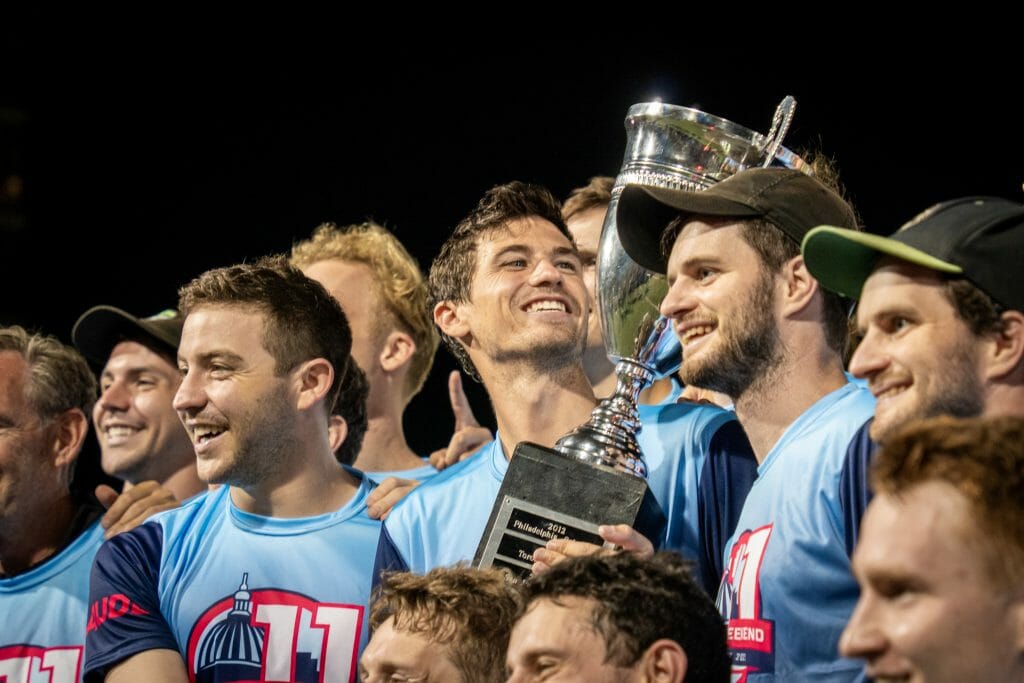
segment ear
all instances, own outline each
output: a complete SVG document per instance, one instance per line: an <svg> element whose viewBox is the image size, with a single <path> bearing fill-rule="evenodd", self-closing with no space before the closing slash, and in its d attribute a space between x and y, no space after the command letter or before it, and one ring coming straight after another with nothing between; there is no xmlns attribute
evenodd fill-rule
<svg viewBox="0 0 1024 683"><path fill-rule="evenodd" d="M316 358L302 363L292 372L297 384L297 409L306 410L325 398L335 380L336 374L330 362L323 358ZM328 414L334 406L327 406Z"/></svg>
<svg viewBox="0 0 1024 683"><path fill-rule="evenodd" d="M81 448L88 430L88 419L80 409L72 408L61 413L55 420L55 429L53 434L54 462L56 467L69 469L76 459Z"/></svg>
<svg viewBox="0 0 1024 683"><path fill-rule="evenodd" d="M783 280L782 301L783 309L782 313L787 317L794 317L806 309L819 289L819 284L808 271L802 255L798 255L786 262L782 267L781 276Z"/></svg>
<svg viewBox="0 0 1024 683"><path fill-rule="evenodd" d="M1000 379L1012 373L1020 367L1024 358L1024 313L1011 310L1003 313L1002 318L1005 330L992 336L993 343L986 355L985 378L991 380Z"/></svg>
<svg viewBox="0 0 1024 683"><path fill-rule="evenodd" d="M442 332L452 338L462 340L470 334L470 329L464 314L464 305L458 304L451 301L442 301L435 305L433 313L434 321Z"/></svg>
<svg viewBox="0 0 1024 683"><path fill-rule="evenodd" d="M379 363L385 372L393 372L408 364L416 350L416 344L410 335L398 330L390 332L385 340L379 356Z"/></svg>
<svg viewBox="0 0 1024 683"><path fill-rule="evenodd" d="M682 683L686 676L688 661L687 656L682 647L675 641L668 639L660 639L651 644L642 655L638 664L642 680L648 683Z"/></svg>
<svg viewBox="0 0 1024 683"><path fill-rule="evenodd" d="M347 424L344 418L339 415L333 414L329 416L328 425L328 434L331 451L335 453L342 444L347 436Z"/></svg>

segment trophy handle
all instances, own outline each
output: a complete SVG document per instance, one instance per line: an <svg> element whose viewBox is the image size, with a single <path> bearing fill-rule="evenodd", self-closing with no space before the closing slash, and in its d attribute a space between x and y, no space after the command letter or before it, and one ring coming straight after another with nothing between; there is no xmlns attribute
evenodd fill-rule
<svg viewBox="0 0 1024 683"><path fill-rule="evenodd" d="M763 167L767 168L775 162L778 150L788 131L795 113L796 101L794 97L787 95L780 103L775 111L770 129L763 147L765 158Z"/></svg>

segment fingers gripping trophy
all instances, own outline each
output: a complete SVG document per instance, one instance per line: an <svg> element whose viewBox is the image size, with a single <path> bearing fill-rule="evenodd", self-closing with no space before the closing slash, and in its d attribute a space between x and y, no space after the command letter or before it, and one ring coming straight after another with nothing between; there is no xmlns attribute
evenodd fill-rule
<svg viewBox="0 0 1024 683"><path fill-rule="evenodd" d="M616 364L617 386L612 395L600 402L587 422L561 438L552 450L526 441L517 445L474 559L475 566L503 566L519 577L530 573L533 551L554 537L603 544L596 527L601 524L628 524L656 543L661 536L666 518L646 483L647 470L636 436L641 427L637 406L639 395L652 381L673 374L681 363L681 347L668 321L657 312L668 288L665 277L639 266L624 253L615 222L618 202L626 185L700 191L748 167L779 166L811 172L804 160L781 145L795 111L795 99L787 96L777 109L767 136L696 109L660 103L642 103L631 106L625 120L627 139L623 165L613 187L599 245L597 269L597 301L607 353Z"/></svg>

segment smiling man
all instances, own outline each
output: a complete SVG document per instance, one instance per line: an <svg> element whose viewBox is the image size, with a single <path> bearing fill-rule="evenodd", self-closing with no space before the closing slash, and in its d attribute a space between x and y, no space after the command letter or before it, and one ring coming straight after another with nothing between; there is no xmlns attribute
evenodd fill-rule
<svg viewBox="0 0 1024 683"><path fill-rule="evenodd" d="M803 248L808 267L824 286L859 300L857 318L861 341L850 362L850 372L867 380L878 401L870 433L879 442L911 419L946 414L957 416L1024 415L1024 290L1020 285L1019 270L1024 258L1024 205L993 197L968 197L938 204L926 210L888 238L823 226L808 234Z"/></svg>
<svg viewBox="0 0 1024 683"><path fill-rule="evenodd" d="M30 333L18 326L0 327L0 616L0 680L12 682L43 680L59 683L77 683L82 669L85 624L88 610L88 575L92 560L103 539L99 504L72 482L75 465L88 429L88 414L96 397L96 383L82 355L51 337Z"/></svg>
<svg viewBox="0 0 1024 683"><path fill-rule="evenodd" d="M844 654L866 660L866 673L877 681L914 681L922 683L1024 680L1024 510L1024 421L1015 417L957 419L944 417L921 421L889 436L875 460L871 480L877 495L864 516L861 540L854 556L854 569L862 588L860 600L840 643Z"/></svg>
<svg viewBox="0 0 1024 683"><path fill-rule="evenodd" d="M494 406L499 437L471 458L448 469L415 490L391 512L382 535L380 567L421 572L473 558L516 444L525 440L548 447L588 419L597 402L583 366L590 303L582 275L582 263L563 220L558 203L546 189L517 181L490 189L445 243L429 275L434 317L446 346L461 362L466 373L482 381ZM720 562L720 545L735 518L729 516L749 485L750 446L731 413L711 406L680 404L644 423L637 439L647 462L651 489L669 520L664 537L653 541L698 561L703 572ZM627 528L607 529L607 539L620 544ZM548 549L539 549L539 563Z"/></svg>
<svg viewBox="0 0 1024 683"><path fill-rule="evenodd" d="M173 407L173 397L180 383L176 358L183 320L176 311L169 310L147 318L138 318L112 306L97 306L85 312L77 321L72 331L72 340L88 360L102 368L99 378L100 395L92 414L101 451L101 464L106 473L124 481L126 490L145 481L154 481L165 487L181 502L205 490L206 486L198 477L193 446Z"/></svg>
<svg viewBox="0 0 1024 683"><path fill-rule="evenodd" d="M683 347L682 381L733 397L736 413L749 438L759 463L758 476L747 497L734 533L727 543L717 605L727 622L734 678L747 681L855 680L861 672L857 662L837 656L838 638L856 601L858 588L850 571L847 542L859 523L859 508L849 503L850 493L866 488L866 481L850 469L875 404L869 392L848 381L842 367L847 335L847 305L839 296L822 289L808 271L798 250L805 233L825 221L854 229L856 221L852 208L830 187L799 171L772 168L744 170L708 189L696 192L628 186L621 195L617 215L618 235L628 255L654 272L667 272L670 287L660 310L673 319Z"/></svg>
<svg viewBox="0 0 1024 683"><path fill-rule="evenodd" d="M328 417L348 367L351 336L340 306L322 287L277 257L207 272L181 290L179 305L185 320L177 359L182 378L173 402L195 448L200 478L222 487L103 545L93 569L86 670L90 679L119 681L316 680L353 681L359 651L366 640L365 615L380 524L366 515L367 482L337 463L328 436Z"/></svg>

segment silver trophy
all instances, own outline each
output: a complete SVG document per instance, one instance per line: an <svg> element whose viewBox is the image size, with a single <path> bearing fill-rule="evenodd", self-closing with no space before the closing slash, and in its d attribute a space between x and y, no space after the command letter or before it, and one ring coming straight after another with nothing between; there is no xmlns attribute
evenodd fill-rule
<svg viewBox="0 0 1024 683"><path fill-rule="evenodd" d="M636 404L641 390L656 378L675 372L681 361L681 347L667 319L659 317L658 309L668 287L665 279L629 260L619 242L615 223L616 207L625 184L632 184L700 190L742 169L756 165L778 164L799 169L804 163L780 145L793 112L793 98L786 98L778 109L772 131L766 136L697 110L657 103L633 105L626 118L627 146L623 167L613 188L598 253L598 304L608 354L617 364L617 387L612 396L602 401L585 424L558 440L554 450L526 442L517 445L474 558L474 566L500 566L521 577L529 574L534 551L552 538L568 538L602 545L598 524L628 524L657 543L664 529L665 517L646 482L646 467L635 436L641 428Z"/></svg>
<svg viewBox="0 0 1024 683"><path fill-rule="evenodd" d="M658 313L668 287L666 278L637 265L626 254L619 241L615 218L619 198L626 184L699 191L749 167L779 166L811 172L804 160L781 145L795 110L795 100L788 96L777 107L769 134L763 135L729 121L695 109L654 102L632 105L626 117L627 142L623 165L613 187L599 246L597 264L597 302L607 353L616 364L617 384L615 391L594 410L589 421L557 441L555 449L564 455L645 478L647 470L635 436L641 428L637 407L640 392L653 381L675 372L681 364L681 346L668 320Z"/></svg>

